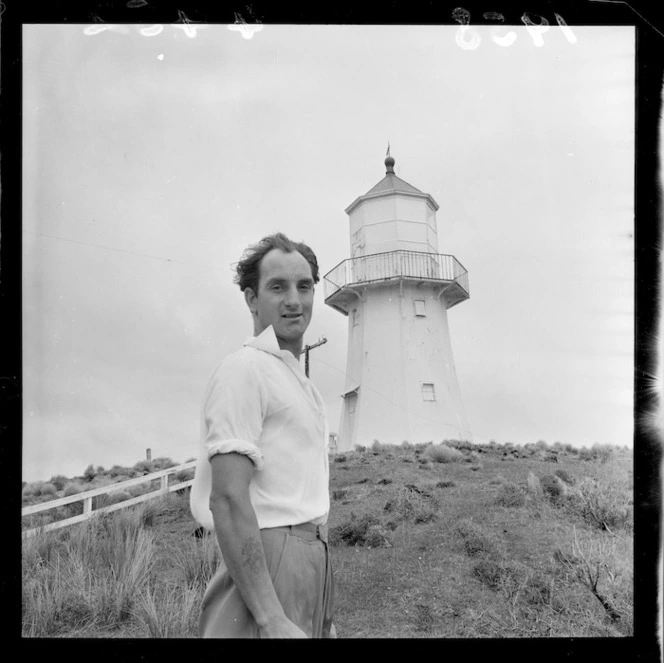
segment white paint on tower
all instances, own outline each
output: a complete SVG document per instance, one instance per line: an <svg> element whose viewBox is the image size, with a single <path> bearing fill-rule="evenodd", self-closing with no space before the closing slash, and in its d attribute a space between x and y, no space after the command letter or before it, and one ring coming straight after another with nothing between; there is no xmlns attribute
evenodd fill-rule
<svg viewBox="0 0 664 663"><path fill-rule="evenodd" d="M434 199L396 176L393 157L387 156L385 177L366 194L357 198L346 210L349 216L351 256L325 275L326 303L348 317L348 348L345 387L337 447L338 451L351 449L357 444L368 446L376 439L387 444L438 442L449 438L471 440L454 364L446 309L469 298L467 272L454 256L439 253L436 220L438 205Z"/></svg>

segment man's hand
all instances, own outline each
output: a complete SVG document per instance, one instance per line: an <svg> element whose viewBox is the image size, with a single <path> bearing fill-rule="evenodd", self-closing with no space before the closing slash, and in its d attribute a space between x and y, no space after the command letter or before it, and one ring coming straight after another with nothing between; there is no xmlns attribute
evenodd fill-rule
<svg viewBox="0 0 664 663"><path fill-rule="evenodd" d="M308 638L307 634L285 616L285 617L274 620L259 628L259 638L301 638Z"/></svg>

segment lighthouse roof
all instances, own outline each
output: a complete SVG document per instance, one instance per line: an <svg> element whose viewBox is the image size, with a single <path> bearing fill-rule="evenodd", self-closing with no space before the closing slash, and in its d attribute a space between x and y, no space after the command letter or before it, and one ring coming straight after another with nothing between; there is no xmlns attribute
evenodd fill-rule
<svg viewBox="0 0 664 663"><path fill-rule="evenodd" d="M388 195L399 194L414 195L414 196L427 198L430 202L434 210L438 210L439 206L433 198L400 178L394 172L395 159L389 155L385 160L386 172L385 177L374 186L365 194L357 198L345 211L349 213L361 202L366 199Z"/></svg>

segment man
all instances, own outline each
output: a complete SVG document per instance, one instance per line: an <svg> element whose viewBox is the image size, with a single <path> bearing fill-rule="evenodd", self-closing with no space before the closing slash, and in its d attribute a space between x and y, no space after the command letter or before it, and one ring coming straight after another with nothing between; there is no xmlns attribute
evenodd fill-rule
<svg viewBox="0 0 664 663"><path fill-rule="evenodd" d="M203 404L201 446L190 500L192 513L202 526L215 531L224 561L209 584L203 599L199 627L201 637L246 637L275 638L336 637L332 623L333 580L329 557L326 522L329 509L328 429L323 399L299 366L303 337L311 319L315 284L320 280L317 261L312 249L279 233L263 238L257 245L249 247L238 264L235 282L240 286L253 319L254 337L246 340L243 348L227 357L212 375Z"/></svg>

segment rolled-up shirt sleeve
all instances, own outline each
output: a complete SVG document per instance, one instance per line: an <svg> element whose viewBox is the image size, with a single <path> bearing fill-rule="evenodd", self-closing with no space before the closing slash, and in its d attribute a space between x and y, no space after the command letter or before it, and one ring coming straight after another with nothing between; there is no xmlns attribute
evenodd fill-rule
<svg viewBox="0 0 664 663"><path fill-rule="evenodd" d="M204 446L209 460L216 454L237 453L247 455L258 471L263 468L263 456L258 446L263 424L265 399L261 383L254 364L245 356L231 356L217 368L210 381L203 406L204 432Z"/></svg>

